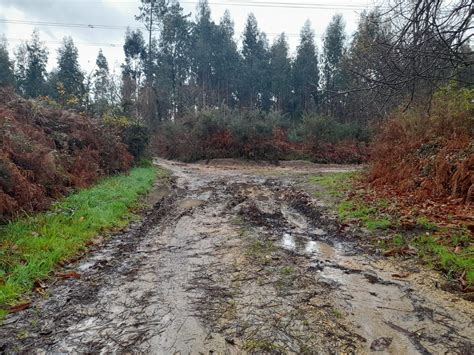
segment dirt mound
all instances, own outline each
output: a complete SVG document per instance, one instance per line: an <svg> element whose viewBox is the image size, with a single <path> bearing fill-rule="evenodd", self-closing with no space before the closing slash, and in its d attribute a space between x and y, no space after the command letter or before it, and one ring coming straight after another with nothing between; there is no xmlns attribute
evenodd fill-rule
<svg viewBox="0 0 474 355"><path fill-rule="evenodd" d="M82 114L51 108L39 101L25 100L6 90L1 90L0 95L0 220L6 220L19 213L43 209L49 205L52 200L64 195L76 188L88 186L101 176L127 170L130 166L132 159L125 145L121 143L120 138Z"/></svg>

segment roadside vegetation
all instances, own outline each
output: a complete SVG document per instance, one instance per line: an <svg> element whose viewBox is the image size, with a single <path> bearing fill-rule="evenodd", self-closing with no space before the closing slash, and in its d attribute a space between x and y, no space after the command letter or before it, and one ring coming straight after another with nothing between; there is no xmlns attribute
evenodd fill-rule
<svg viewBox="0 0 474 355"><path fill-rule="evenodd" d="M81 190L61 200L55 204L47 211L28 217L18 219L0 227L0 314L3 314L27 301L29 292L46 278L51 275L57 265L65 262L82 250L86 249L90 240L99 234L112 229L124 227L136 216L132 209L139 207L139 198L150 190L157 177L159 171L154 167L133 168L128 174L120 175L104 179L91 188Z"/></svg>
<svg viewBox="0 0 474 355"><path fill-rule="evenodd" d="M448 280L446 287L455 291L462 291L469 299L474 291L474 245L471 232L461 220L446 225L424 214L414 206L410 209L396 199L379 195L367 182L366 173L328 173L321 175L308 177L308 182L313 185L315 196L331 205L342 223L362 227L370 238L366 240L361 240L364 244L368 241L386 257L416 258L421 262L442 272Z"/></svg>
<svg viewBox="0 0 474 355"><path fill-rule="evenodd" d="M359 163L366 162L369 156L369 144L371 133L369 129L360 125L352 123L343 123L333 118L314 114L305 114L301 120L295 120L283 114L276 112L266 113L262 111L241 111L218 110L216 111L207 111L187 115L177 120L163 124L153 138L153 148L159 155L167 158L185 161L193 161L205 159L226 158L242 158L256 160L267 160L275 163L281 160L301 159L321 163Z"/></svg>
<svg viewBox="0 0 474 355"><path fill-rule="evenodd" d="M10 220L23 214L44 210L59 198L69 194L77 189L89 186L102 177L127 171L137 161L142 158L147 141L141 134L141 127L128 120L119 124L117 120L100 123L85 115L55 107L54 103L45 99L27 100L6 89L0 89L0 223Z"/></svg>

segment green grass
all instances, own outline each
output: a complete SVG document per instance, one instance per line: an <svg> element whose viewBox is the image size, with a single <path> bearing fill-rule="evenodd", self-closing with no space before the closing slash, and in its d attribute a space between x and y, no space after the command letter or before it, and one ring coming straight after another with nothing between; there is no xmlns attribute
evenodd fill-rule
<svg viewBox="0 0 474 355"><path fill-rule="evenodd" d="M264 241L259 239L254 239L249 242L247 248L246 255L252 258L258 262L262 264L268 264L270 255L277 250L276 246L272 242L268 240Z"/></svg>
<svg viewBox="0 0 474 355"><path fill-rule="evenodd" d="M419 216L416 220L416 224L420 227L426 230L436 230L438 229L436 225L430 222L427 218L423 216Z"/></svg>
<svg viewBox="0 0 474 355"><path fill-rule="evenodd" d="M82 190L69 196L55 204L49 211L15 221L0 227L0 307L3 311L10 306L21 301L31 290L35 281L47 278L58 263L66 260L85 248L87 241L102 231L125 226L135 217L130 208L136 207L140 196L148 192L152 187L158 173L164 173L152 167L132 169L129 174L106 178L91 188Z"/></svg>
<svg viewBox="0 0 474 355"><path fill-rule="evenodd" d="M370 230L386 229L391 227L393 224L392 220L389 217L382 214L379 211L376 207L370 207L366 206L360 202L353 200L344 200L337 205L337 209L338 215L341 220L346 221L352 219L356 219L362 221L365 227Z"/></svg>
<svg viewBox="0 0 474 355"><path fill-rule="evenodd" d="M354 198L345 200L346 192L350 190L359 173L355 172L338 172L336 173L329 173L310 177L308 181L323 188L325 192L315 192L320 197L324 197L325 194L337 199L336 207L339 218L344 221L357 219L362 221L365 227L370 230L377 230L390 228L394 222L387 216L379 212L380 209L389 207L390 202L385 199L380 199L375 206L368 206Z"/></svg>
<svg viewBox="0 0 474 355"><path fill-rule="evenodd" d="M309 177L309 182L317 185L323 189L317 192L318 197L330 196L336 198L334 203L339 219L346 222L353 220L360 221L368 230L380 232L389 228L396 228L398 233L390 234L391 238L386 241L378 238L379 245L386 249L405 246L409 244L415 247L420 258L428 262L430 266L443 272L450 278L459 277L464 271L466 274L466 281L470 286L474 286L474 247L466 232L460 232L453 229L443 230L423 215L416 217L416 226L430 233L441 232L448 238L440 239L429 234L417 237L405 235L403 230L397 229L400 225L396 217L385 212L390 207L391 203L388 199L381 199L365 201L362 192L348 198L346 192L350 190L357 173L332 173ZM457 246L462 246L461 251L457 253L453 252Z"/></svg>
<svg viewBox="0 0 474 355"><path fill-rule="evenodd" d="M351 187L351 183L357 174L353 172L338 172L334 173L328 173L321 175L311 176L308 180L310 183L318 185L322 187L326 190L328 194L334 197L342 197L345 190L347 190Z"/></svg>
<svg viewBox="0 0 474 355"><path fill-rule="evenodd" d="M417 237L411 243L417 248L419 256L433 265L434 267L439 269L446 273L449 278L455 278L465 271L467 284L474 287L474 246L467 244L469 240L469 236L459 235L452 238L451 237L449 245L443 245L430 234ZM454 250L455 246L463 243L466 242L467 246L461 249L460 253L455 253Z"/></svg>
<svg viewBox="0 0 474 355"><path fill-rule="evenodd" d="M244 349L253 353L256 352L276 353L280 353L283 349L282 347L268 340L264 339L248 339L244 341L243 346Z"/></svg>

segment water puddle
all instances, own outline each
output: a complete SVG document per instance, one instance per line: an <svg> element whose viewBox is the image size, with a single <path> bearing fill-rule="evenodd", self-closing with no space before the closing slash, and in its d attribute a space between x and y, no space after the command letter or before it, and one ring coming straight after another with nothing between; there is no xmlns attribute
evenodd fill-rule
<svg viewBox="0 0 474 355"><path fill-rule="evenodd" d="M296 249L296 245L295 240L293 236L287 233L284 233L281 242L281 244L284 249L290 250L292 251Z"/></svg>
<svg viewBox="0 0 474 355"><path fill-rule="evenodd" d="M308 241L305 246L305 252L309 254L313 254L317 252L319 248L317 242L313 241Z"/></svg>
<svg viewBox="0 0 474 355"><path fill-rule="evenodd" d="M294 251L306 254L310 254L318 257L324 259L333 259L336 255L336 248L324 242L311 240L302 236L298 236L295 238L293 234L287 233L283 233L282 237L279 244L286 250ZM326 232L320 230L324 233Z"/></svg>
<svg viewBox="0 0 474 355"><path fill-rule="evenodd" d="M315 269L319 271L315 275L318 279L331 280L336 286L336 291L339 295L335 307L345 310L345 316L356 325L358 334L367 339L366 348L368 352L378 349L377 353L392 354L421 353L425 350L420 341L412 339L411 332L415 329L423 328L423 332L434 332L440 335L447 330L443 326L427 319L421 321L413 300L407 294L408 285L406 281L392 279L390 272L372 267L368 261L362 257L345 255L343 245L338 244L333 246L323 242L313 240L297 234L284 233L281 238L280 245L284 249L309 256L314 263Z"/></svg>

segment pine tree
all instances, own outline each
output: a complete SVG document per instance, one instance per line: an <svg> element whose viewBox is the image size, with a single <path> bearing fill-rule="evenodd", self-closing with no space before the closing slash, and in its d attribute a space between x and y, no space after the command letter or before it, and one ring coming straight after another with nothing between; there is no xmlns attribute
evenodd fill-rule
<svg viewBox="0 0 474 355"><path fill-rule="evenodd" d="M317 49L314 39L314 33L311 28L311 24L308 19L304 25L300 34L300 43L298 47L293 69L293 78L296 106L296 111L300 113L312 110L317 109L318 105L318 95L319 75Z"/></svg>
<svg viewBox="0 0 474 355"><path fill-rule="evenodd" d="M280 110L286 110L290 99L291 89L291 62L288 54L289 50L288 42L284 33L282 33L274 42L270 50L270 66L271 88L272 93L276 100L276 107Z"/></svg>
<svg viewBox="0 0 474 355"><path fill-rule="evenodd" d="M51 80L52 85L55 90L55 96L60 102L66 106L78 108L83 102L85 98L84 73L81 71L78 59L79 53L71 37L64 37L62 46L58 50L57 67L55 74Z"/></svg>
<svg viewBox="0 0 474 355"><path fill-rule="evenodd" d="M344 27L344 23L341 15L335 15L327 28L323 42L323 56L322 60L323 66L323 91L325 111L327 115L342 115L341 107L337 107L341 99L337 94L343 88L342 65L342 61L344 53L344 44L345 38Z"/></svg>
<svg viewBox="0 0 474 355"><path fill-rule="evenodd" d="M21 44L17 50L16 55L16 68L15 73L20 92L25 96L34 98L46 94L47 90L46 82L47 74L46 68L48 59L48 52L43 42L40 41L39 34L35 29L32 35L31 40Z"/></svg>
<svg viewBox="0 0 474 355"><path fill-rule="evenodd" d="M13 63L10 59L9 55L7 42L5 36L0 39L0 86L15 86L15 79L13 69Z"/></svg>

